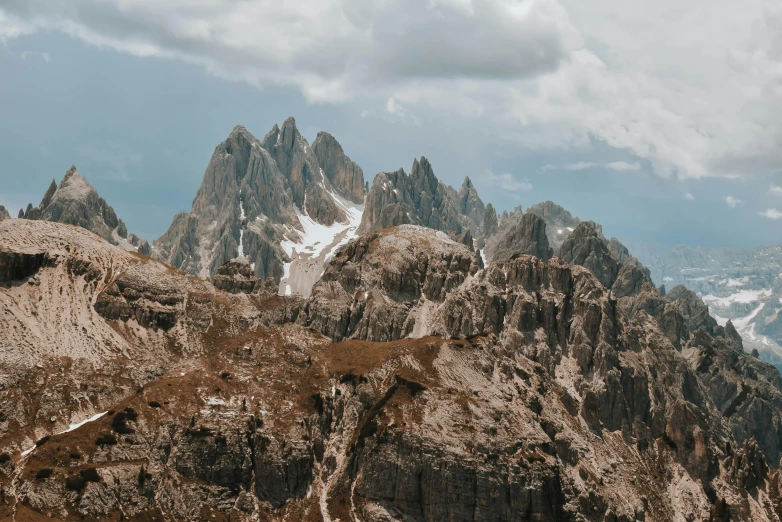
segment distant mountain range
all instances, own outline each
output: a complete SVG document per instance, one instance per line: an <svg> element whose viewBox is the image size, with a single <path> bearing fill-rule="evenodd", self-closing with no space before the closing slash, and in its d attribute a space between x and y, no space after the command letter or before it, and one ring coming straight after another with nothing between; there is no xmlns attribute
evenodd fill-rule
<svg viewBox="0 0 782 522"><path fill-rule="evenodd" d="M745 349L749 351L756 349L762 359L775 365L782 370L782 272L782 246L763 247L752 250L728 248L711 248L678 246L662 256L639 249L639 256L650 269L653 279L670 288L679 284L698 293L709 307L711 313L719 323L724 324L729 318L743 338Z"/></svg>

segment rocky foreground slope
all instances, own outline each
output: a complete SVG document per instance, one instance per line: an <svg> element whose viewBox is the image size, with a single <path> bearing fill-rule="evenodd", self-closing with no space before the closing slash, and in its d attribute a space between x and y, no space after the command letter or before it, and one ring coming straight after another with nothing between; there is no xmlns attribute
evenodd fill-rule
<svg viewBox="0 0 782 522"><path fill-rule="evenodd" d="M742 352L741 339L729 322L724 328L710 319L697 295L682 288L661 296L640 267L619 260L592 224L580 223L550 259L519 253L482 267L474 251L444 234L414 226L378 230L338 249L309 298L277 296L241 264L220 270L213 284L136 253L127 252L80 228L42 221L0 220L0 332L0 395L0 520L359 520L363 521L516 520L599 521L780 520L780 376L772 367Z"/></svg>

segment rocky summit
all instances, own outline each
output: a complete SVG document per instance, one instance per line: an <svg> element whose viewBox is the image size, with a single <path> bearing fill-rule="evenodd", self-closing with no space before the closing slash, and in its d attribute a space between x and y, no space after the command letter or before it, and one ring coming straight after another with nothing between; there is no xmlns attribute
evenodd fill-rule
<svg viewBox="0 0 782 522"><path fill-rule="evenodd" d="M551 201L500 213L482 200L469 177L457 190L439 180L426 157L414 161L411 171L380 172L370 185L333 135L320 131L310 147L291 117L259 139L239 125L216 147L189 212L177 213L167 231L147 250L75 168L14 220L0 206L0 520L266 521L383 522L496 521L649 522L782 520L782 379L776 368L747 351L746 338L761 331L769 339L775 323L771 255L752 273L727 270L685 287L687 265L702 254L682 251L647 268L616 238L606 239L599 224L579 219Z"/></svg>
<svg viewBox="0 0 782 522"><path fill-rule="evenodd" d="M469 178L465 180L459 192L436 178L431 163L424 157L414 161L409 175L402 169L392 172L381 172L375 178L366 198L365 209L358 232L363 234L391 226L406 224L419 225L456 235L469 230L473 236L481 234L484 206Z"/></svg>
<svg viewBox="0 0 782 522"><path fill-rule="evenodd" d="M110 242L119 245L127 250L134 250L146 255L150 253L149 244L134 234L129 234L123 221L118 218L114 210L104 199L99 196L97 191L77 170L75 166L70 166L59 185L53 179L37 208L30 203L25 209L20 209L18 217L23 219L52 221L80 226L96 234ZM3 207L0 214L7 213Z"/></svg>
<svg viewBox="0 0 782 522"><path fill-rule="evenodd" d="M178 214L167 231L153 245L152 256L190 274L205 278L215 274L222 265L232 259L246 258L255 276L261 279L271 278L279 284L281 292L308 295L312 286L323 271L324 263L337 246L354 237L362 217L365 186L361 169L346 156L338 142L329 134L320 132L312 148L299 132L293 118L288 118L281 127L276 126L260 141L241 125L234 128L228 138L217 146L204 175L190 212Z"/></svg>

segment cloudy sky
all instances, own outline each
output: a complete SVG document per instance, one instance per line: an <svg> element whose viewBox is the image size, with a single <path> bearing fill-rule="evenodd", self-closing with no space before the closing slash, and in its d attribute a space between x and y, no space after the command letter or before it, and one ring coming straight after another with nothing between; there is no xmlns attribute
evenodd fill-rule
<svg viewBox="0 0 782 522"><path fill-rule="evenodd" d="M632 245L646 243L662 250L676 244L747 247L782 242L782 5L777 1L663 0L652 2L609 0L296 0L0 0L0 202L15 212L29 201L37 205L49 182L75 164L134 231L150 240L162 234L176 211L188 209L215 146L239 123L258 136L293 114L302 132L311 141L319 129L333 133L369 179L380 170L409 169L414 157L427 155L440 178L456 187L469 174L485 200L504 210L552 199L582 218L602 222L605 232Z"/></svg>

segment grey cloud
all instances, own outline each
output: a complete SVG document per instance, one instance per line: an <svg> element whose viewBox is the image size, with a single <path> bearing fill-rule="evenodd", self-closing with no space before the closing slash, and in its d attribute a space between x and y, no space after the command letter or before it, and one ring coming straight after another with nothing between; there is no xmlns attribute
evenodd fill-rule
<svg viewBox="0 0 782 522"><path fill-rule="evenodd" d="M374 3L361 0L301 0L293 4L279 3L272 6L265 2L185 3L174 0L129 4L119 1L75 0L53 4L43 0L6 0L0 11L33 28L60 30L94 44L110 46L129 53L181 59L201 64L217 75L256 83L275 82L298 84L310 98L333 100L374 93L374 88L385 83L432 78L504 79L530 77L555 69L566 57L578 34L559 23L565 13L554 0L527 3L490 0L473 5L469 2L402 0Z"/></svg>

